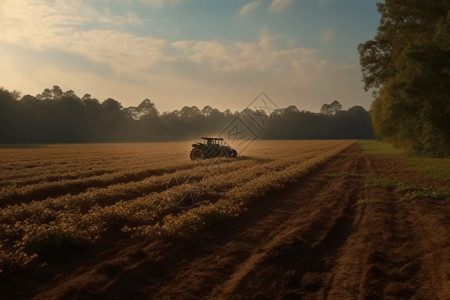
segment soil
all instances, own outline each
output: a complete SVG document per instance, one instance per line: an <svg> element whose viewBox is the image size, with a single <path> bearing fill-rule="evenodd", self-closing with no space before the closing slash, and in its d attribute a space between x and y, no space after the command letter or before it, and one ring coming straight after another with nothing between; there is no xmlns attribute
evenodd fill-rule
<svg viewBox="0 0 450 300"><path fill-rule="evenodd" d="M220 220L211 226L184 239L147 242L139 242L118 238L104 243L100 248L70 264L51 265L41 270L19 274L9 278L0 289L0 298L71 299L450 299L450 201L423 199L401 201L399 192L381 188L366 188L360 174L372 174L418 184L437 184L409 170L407 164L401 161L362 156L359 152L359 146L355 144L284 191L259 199L242 215L234 219Z"/></svg>

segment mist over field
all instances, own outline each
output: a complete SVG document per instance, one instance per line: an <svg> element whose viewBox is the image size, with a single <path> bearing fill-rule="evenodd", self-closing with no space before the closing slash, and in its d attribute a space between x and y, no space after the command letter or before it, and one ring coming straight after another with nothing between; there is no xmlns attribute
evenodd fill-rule
<svg viewBox="0 0 450 300"><path fill-rule="evenodd" d="M110 98L101 102L87 94L80 98L72 91L62 91L60 87L55 86L35 96L27 95L20 97L16 94L5 89L0 89L0 115L3 125L0 129L0 143L59 143L96 142L136 142L194 140L206 135L217 135L238 118L254 129L259 139L367 139L373 137L369 114L363 107L357 106L344 110L338 101L323 105L320 114L301 110L292 105L281 109L272 101L269 106L263 102L254 104L240 111L231 112L229 109L221 111L208 105L200 109L195 106L185 106L179 110L160 113L154 103L147 99L135 107L123 107L120 102Z"/></svg>

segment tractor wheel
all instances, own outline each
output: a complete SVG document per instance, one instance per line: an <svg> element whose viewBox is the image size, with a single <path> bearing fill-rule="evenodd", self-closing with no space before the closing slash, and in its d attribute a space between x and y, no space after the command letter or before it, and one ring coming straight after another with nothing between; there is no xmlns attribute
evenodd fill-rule
<svg viewBox="0 0 450 300"><path fill-rule="evenodd" d="M231 153L231 155L230 156L234 158L237 157L237 151L236 150L232 150Z"/></svg>
<svg viewBox="0 0 450 300"><path fill-rule="evenodd" d="M191 160L200 160L205 158L203 151L200 149L196 148L191 151L190 156Z"/></svg>
<svg viewBox="0 0 450 300"><path fill-rule="evenodd" d="M229 157L230 155L230 153L226 150L221 150L218 156L221 157Z"/></svg>

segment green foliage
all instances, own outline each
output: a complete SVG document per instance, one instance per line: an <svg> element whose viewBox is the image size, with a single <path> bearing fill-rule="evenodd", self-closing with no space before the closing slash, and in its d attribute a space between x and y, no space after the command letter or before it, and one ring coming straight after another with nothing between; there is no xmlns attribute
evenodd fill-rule
<svg viewBox="0 0 450 300"><path fill-rule="evenodd" d="M367 175L364 179L366 187L378 187L391 190L395 190L398 186L397 182L388 178L383 177L379 177L371 175Z"/></svg>
<svg viewBox="0 0 450 300"><path fill-rule="evenodd" d="M450 181L450 158L435 158L421 157L409 154L404 150L396 147L389 143L377 141L364 141L360 142L362 153L366 155L375 155L387 158L400 158L412 163L414 171L418 172L430 178L444 181Z"/></svg>
<svg viewBox="0 0 450 300"><path fill-rule="evenodd" d="M323 104L320 111L322 114L333 115L337 112L342 109L342 105L336 100L335 100L330 104Z"/></svg>
<svg viewBox="0 0 450 300"><path fill-rule="evenodd" d="M373 88L376 98L372 106L371 115L373 127L376 135L412 152L422 155L441 157L450 154L450 78L450 1L439 1L428 2L417 0L402 1L398 0L387 0L385 4L377 4L381 17L380 26L374 40L368 41L359 45L360 60L366 90Z"/></svg>
<svg viewBox="0 0 450 300"><path fill-rule="evenodd" d="M407 159L414 164L414 169L419 172L431 178L449 182L450 185L450 158L432 158L414 157L410 157Z"/></svg>
<svg viewBox="0 0 450 300"><path fill-rule="evenodd" d="M450 198L450 187L425 187L425 188L414 185L401 182L385 177L380 177L371 175L367 175L364 180L367 187L377 187L397 191L405 194L400 198L403 200L410 200L428 198L439 200L445 200Z"/></svg>
<svg viewBox="0 0 450 300"><path fill-rule="evenodd" d="M414 189L407 192L405 196L402 197L402 200L410 200L428 198L438 200L442 200L449 199L450 197L450 189L448 188L421 188L423 189L417 188L419 189Z"/></svg>
<svg viewBox="0 0 450 300"><path fill-rule="evenodd" d="M402 158L406 157L405 151L394 146L394 145L384 142L372 140L359 141L361 149L362 154L367 155L374 155L383 157L396 158L402 157Z"/></svg>
<svg viewBox="0 0 450 300"><path fill-rule="evenodd" d="M428 198L438 200L445 200L450 198L450 187L420 187L416 185L398 181L388 177L383 177L365 173L335 173L327 175L331 177L343 177L356 178L362 180L367 188L380 188L402 193L401 200L410 200ZM370 202L361 199L358 204L365 204Z"/></svg>

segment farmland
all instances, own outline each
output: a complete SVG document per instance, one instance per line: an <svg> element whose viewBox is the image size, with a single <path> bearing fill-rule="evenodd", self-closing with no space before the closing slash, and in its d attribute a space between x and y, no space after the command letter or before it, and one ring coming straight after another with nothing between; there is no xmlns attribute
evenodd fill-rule
<svg viewBox="0 0 450 300"><path fill-rule="evenodd" d="M0 260L1 276L10 287L0 287L0 295L29 298L82 298L86 295L109 298L116 296L171 298L232 298L245 292L244 298L260 297L263 290L265 297L308 296L315 298L354 298L358 293L364 297L410 297L415 295L439 298L449 292L450 278L448 206L445 182L433 179L426 180L427 187L416 186L410 190L388 189L378 183L388 174L391 182L424 183L423 179L401 163L359 154L359 144L353 141L257 141L236 159L222 158L194 162L189 160L190 143L51 145L0 148ZM24 284L30 288L25 292L16 287ZM432 191L436 197L417 192ZM442 267L432 269L439 260Z"/></svg>
<svg viewBox="0 0 450 300"><path fill-rule="evenodd" d="M237 215L244 209L247 201L280 187L346 147L348 142L310 142L301 144L291 143L280 152L274 144L261 143L251 150L254 156L250 157L243 156L235 160L226 159L200 162L191 162L188 157L190 143L90 145L50 146L32 148L3 150L0 204L2 208L0 237L3 242L1 267L5 268L25 265L36 257L36 253L24 250L38 244L53 243L53 239L82 242L93 242L117 231L151 238L156 235L182 235L203 225L209 217L221 217Z"/></svg>

